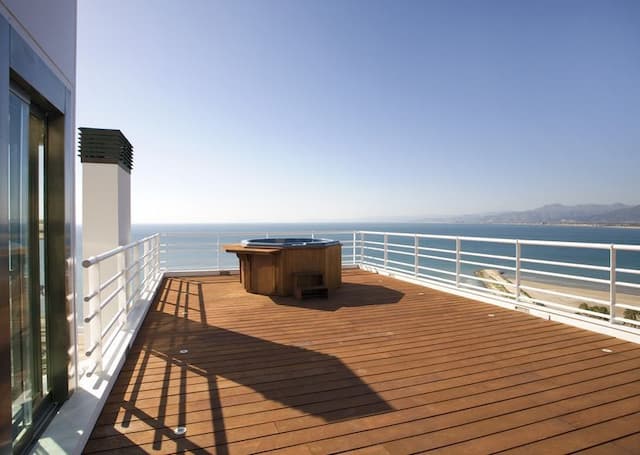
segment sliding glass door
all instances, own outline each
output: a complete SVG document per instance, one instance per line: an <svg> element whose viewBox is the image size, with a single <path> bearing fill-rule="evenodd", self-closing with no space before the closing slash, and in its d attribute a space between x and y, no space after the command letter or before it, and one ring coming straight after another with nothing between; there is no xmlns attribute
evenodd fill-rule
<svg viewBox="0 0 640 455"><path fill-rule="evenodd" d="M9 304L10 308L12 417L14 446L19 445L37 424L39 416L47 406L49 394L47 343L48 345L46 265L45 257L47 248L46 239L46 118L25 97L11 91L9 117L10 135L8 159L9 271Z"/></svg>

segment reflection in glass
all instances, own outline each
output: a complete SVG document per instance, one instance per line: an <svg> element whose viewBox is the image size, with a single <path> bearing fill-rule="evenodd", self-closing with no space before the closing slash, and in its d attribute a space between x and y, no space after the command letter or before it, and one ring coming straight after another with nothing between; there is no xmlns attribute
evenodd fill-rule
<svg viewBox="0 0 640 455"><path fill-rule="evenodd" d="M34 107L15 94L11 92L9 117L10 131L8 157L8 172L9 276L9 305L10 309L12 417L14 446L19 445L32 428L40 413L43 401L49 393L47 342L47 316L45 255L46 247L46 224L45 195L46 181L45 118L37 113Z"/></svg>
<svg viewBox="0 0 640 455"><path fill-rule="evenodd" d="M29 190L28 117L29 105L12 93L10 99L10 138L8 158L9 175L8 182L9 246L9 291L11 343L12 413L14 443L20 440L32 423L32 362L33 356L31 315L30 308L30 284L29 261L30 257L29 232Z"/></svg>

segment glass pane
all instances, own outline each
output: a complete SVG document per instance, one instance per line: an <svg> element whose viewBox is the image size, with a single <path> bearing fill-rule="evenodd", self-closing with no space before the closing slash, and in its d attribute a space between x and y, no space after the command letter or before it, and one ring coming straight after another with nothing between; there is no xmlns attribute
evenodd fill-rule
<svg viewBox="0 0 640 455"><path fill-rule="evenodd" d="M44 162L45 156L45 123L44 118L32 112L30 116L29 131L30 179L31 208L30 215L33 221L30 225L31 233L31 239L30 243L32 247L30 269L32 273L33 284L31 289L33 301L32 305L34 330L34 353L41 356L35 359L34 368L34 383L33 394L34 406L38 404L43 396L48 392L47 343L45 265L45 200L44 196L45 182Z"/></svg>
<svg viewBox="0 0 640 455"><path fill-rule="evenodd" d="M29 105L11 93L10 100L10 138L8 158L9 176L8 209L9 207L9 292L11 340L12 415L14 438L14 443L20 440L32 424L32 399L33 333L30 305L30 284L29 262L31 253L29 241L29 167L28 139Z"/></svg>

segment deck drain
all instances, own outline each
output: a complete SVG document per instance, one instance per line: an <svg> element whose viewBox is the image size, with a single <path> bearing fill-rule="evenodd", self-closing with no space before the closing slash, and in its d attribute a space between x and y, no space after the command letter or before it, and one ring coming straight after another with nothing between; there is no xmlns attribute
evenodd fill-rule
<svg viewBox="0 0 640 455"><path fill-rule="evenodd" d="M603 348L602 350L601 348L602 352L609 353L613 353L614 351L610 349L606 348Z"/></svg>
<svg viewBox="0 0 640 455"><path fill-rule="evenodd" d="M179 426L174 429L174 434L177 435L182 435L186 434L187 428L183 426Z"/></svg>
<svg viewBox="0 0 640 455"><path fill-rule="evenodd" d="M189 352L188 349L182 349L178 352L181 354L185 354Z"/></svg>
<svg viewBox="0 0 640 455"><path fill-rule="evenodd" d="M423 294L424 296L424 292L419 292L418 295L422 296Z"/></svg>

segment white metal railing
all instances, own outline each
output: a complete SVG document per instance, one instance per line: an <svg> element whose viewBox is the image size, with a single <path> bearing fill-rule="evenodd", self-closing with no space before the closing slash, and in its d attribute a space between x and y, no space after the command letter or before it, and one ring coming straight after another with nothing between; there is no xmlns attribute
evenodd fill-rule
<svg viewBox="0 0 640 455"><path fill-rule="evenodd" d="M357 231L355 244L359 247L358 264L374 270L387 272L440 286L455 288L457 292L487 296L518 304L518 307L553 312L591 322L595 320L614 326L640 329L640 245L547 241L367 231ZM579 251L591 251L597 263L581 262ZM624 268L620 266L619 253L628 255ZM482 273L477 272L482 269L497 270L499 275ZM509 274L511 279L503 277L502 274ZM579 307L575 302L583 302Z"/></svg>
<svg viewBox="0 0 640 455"><path fill-rule="evenodd" d="M160 237L158 233L84 260L81 265L87 270L88 278L87 282L88 288L83 299L84 307L84 352L89 364L84 373L90 375L103 372L112 360L111 352L115 350L118 338L126 324L128 315L142 301L155 291L161 278L160 263Z"/></svg>
<svg viewBox="0 0 640 455"><path fill-rule="evenodd" d="M264 232L176 232L156 234L83 261L88 273L88 288L84 298L85 354L90 364L86 374L104 371L105 362L127 320L127 316L137 303L155 292L165 272L214 271L238 269L237 256L223 252L223 245L254 237L327 237L342 242L342 264L407 278L418 282L472 297L480 296L509 303L517 307L551 313L640 334L640 245L567 242L369 231L336 231ZM477 273L483 269L497 270L489 274ZM592 252L586 256L579 252Z"/></svg>

